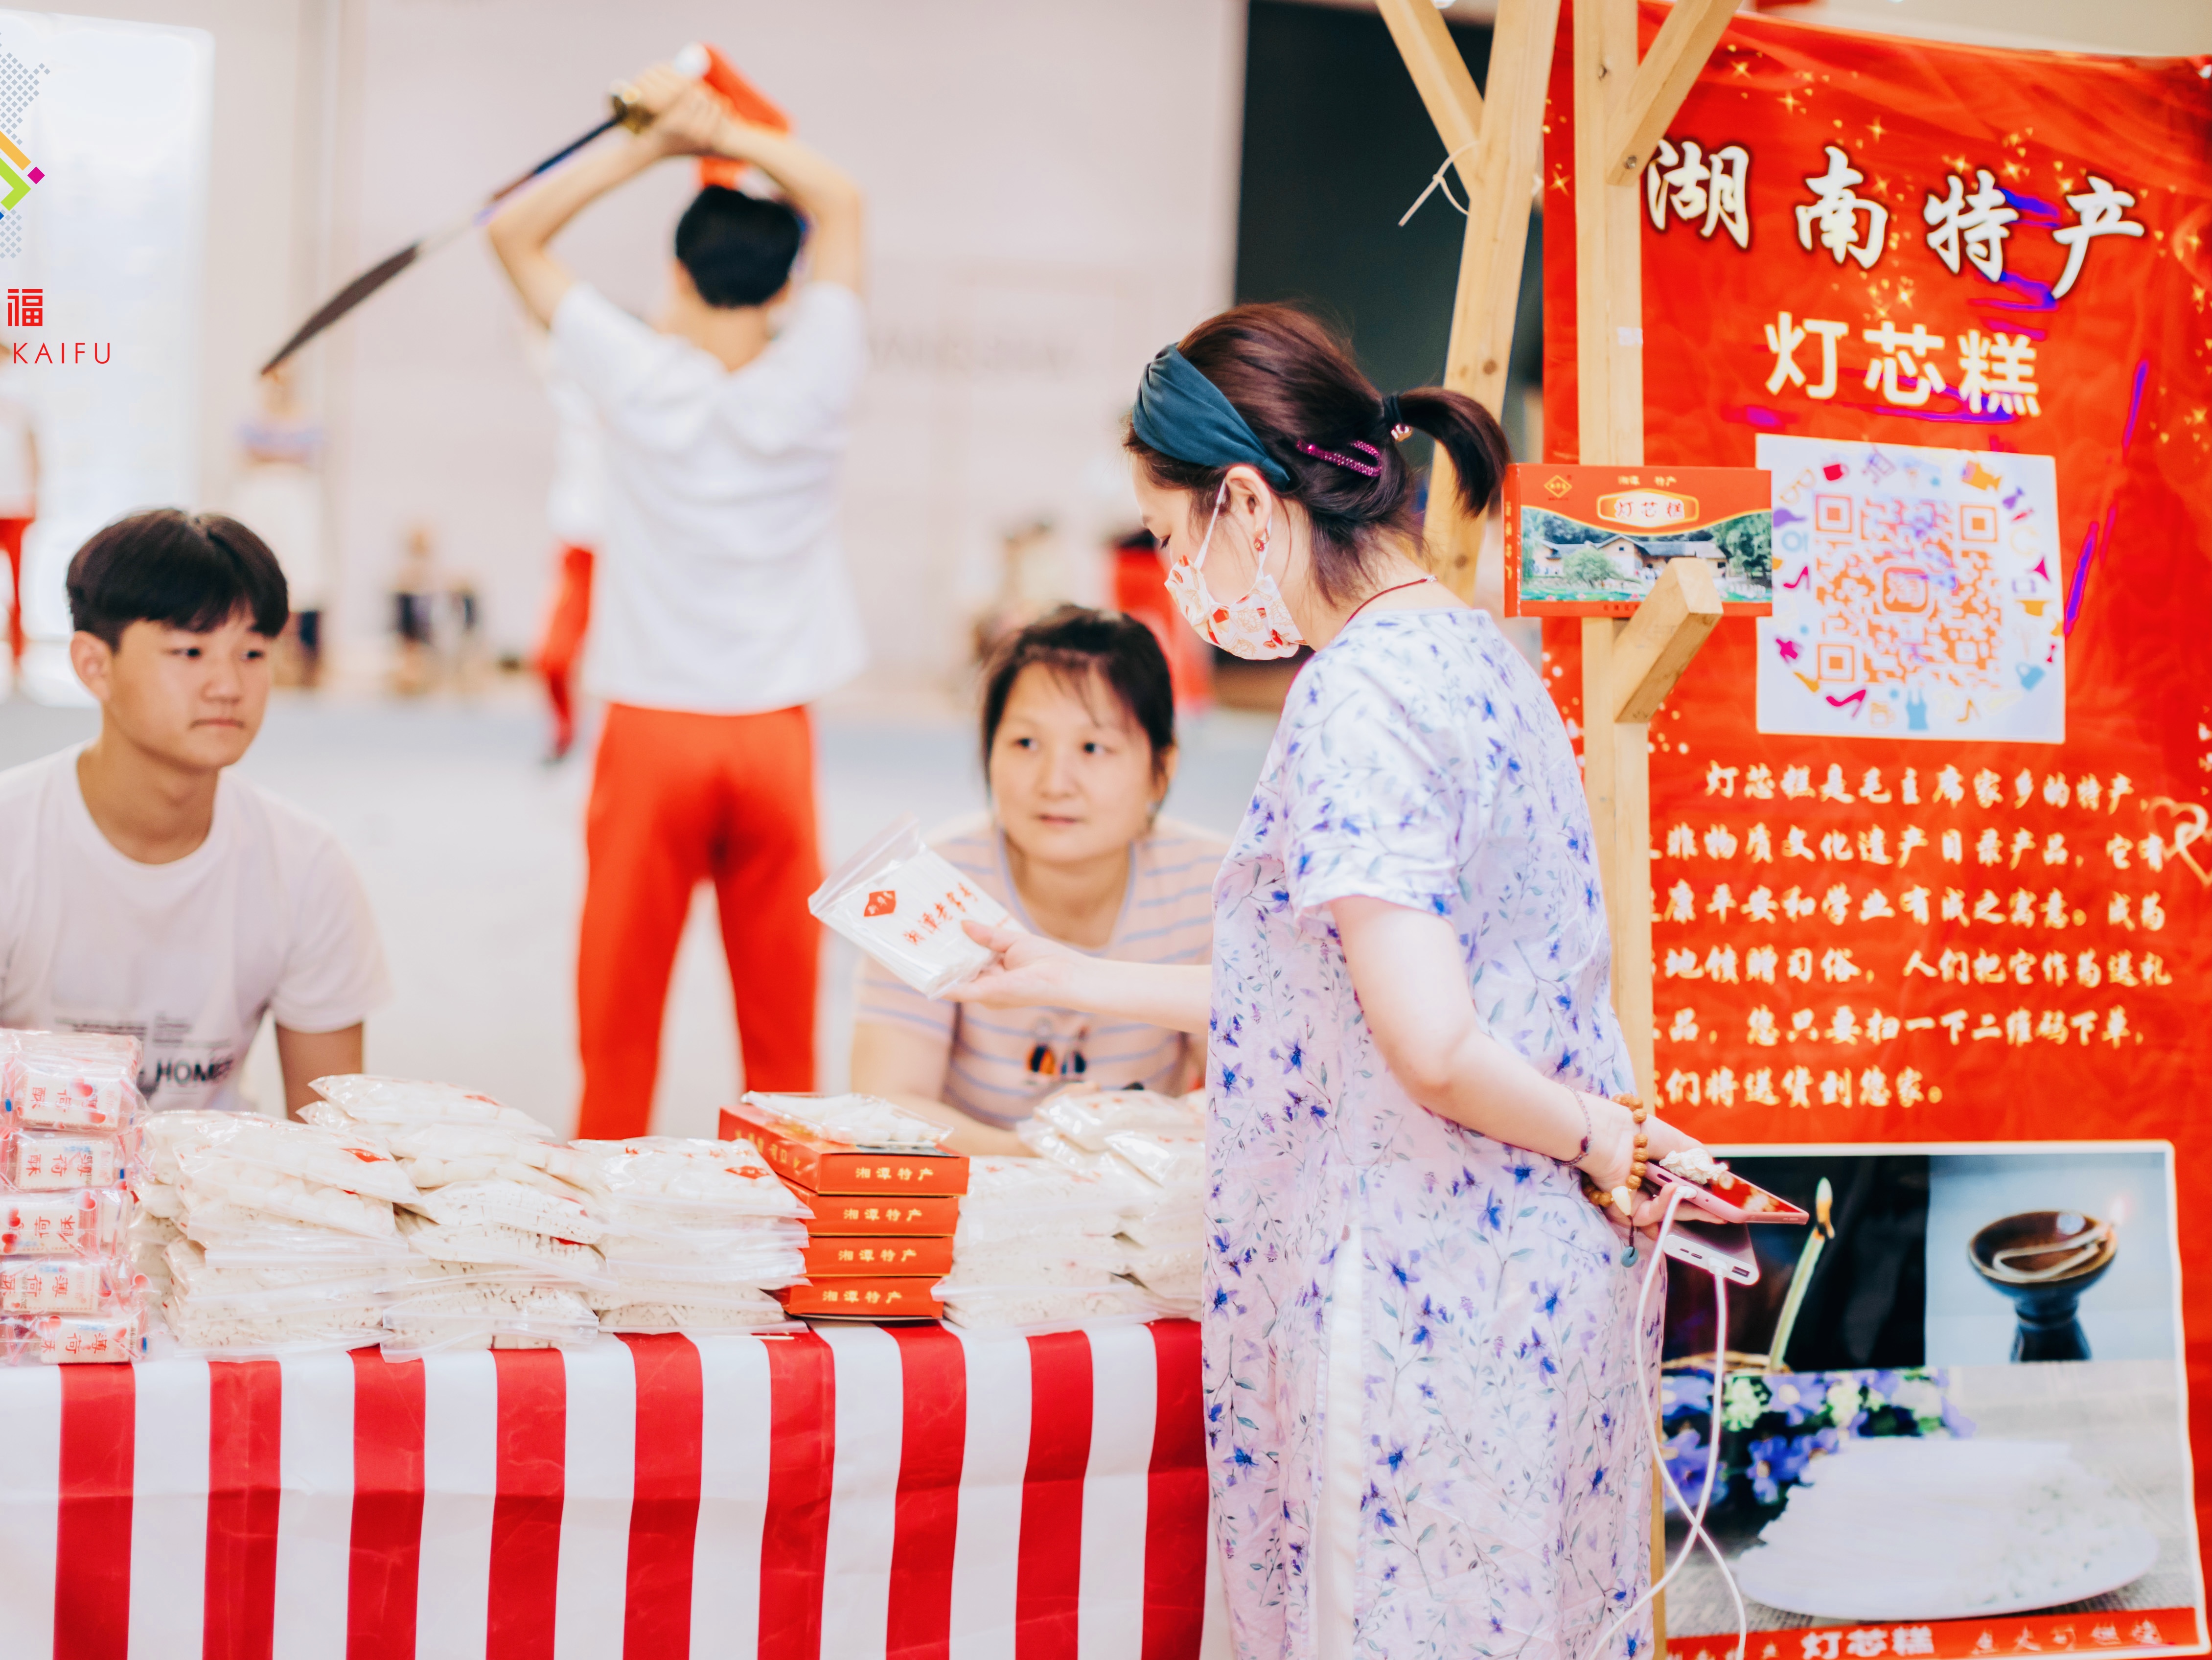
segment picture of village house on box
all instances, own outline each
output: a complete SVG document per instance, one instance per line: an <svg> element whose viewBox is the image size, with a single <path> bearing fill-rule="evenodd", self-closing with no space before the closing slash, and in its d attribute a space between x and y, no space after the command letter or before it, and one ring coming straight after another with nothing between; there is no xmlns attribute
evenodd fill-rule
<svg viewBox="0 0 2212 1660"><path fill-rule="evenodd" d="M1905 1660L2185 1646L2201 1641L2203 1599L2190 1487L2170 1147L2165 1143L1747 1151L1727 1158L1733 1171L1814 1213L1811 1229L1749 1229L1760 1273L1757 1284L1732 1288L1709 1529L1746 1597L1751 1660ZM1662 1394L1667 1468L1692 1509L1704 1493L1713 1430L1713 1285L1706 1275L1677 1270L1669 1278ZM1725 1584L1701 1548L1667 1590L1670 1644L1681 1660L1729 1660L1737 1620ZM1669 1499L1669 1560L1690 1542L1686 1517Z"/></svg>
<svg viewBox="0 0 2212 1660"><path fill-rule="evenodd" d="M1698 559L1710 564L1726 612L1763 616L1771 611L1771 509L1769 474L1759 469L1706 467L1665 468L1517 465L1508 467L1503 494L1506 612L1510 615L1630 615L1674 559Z"/></svg>

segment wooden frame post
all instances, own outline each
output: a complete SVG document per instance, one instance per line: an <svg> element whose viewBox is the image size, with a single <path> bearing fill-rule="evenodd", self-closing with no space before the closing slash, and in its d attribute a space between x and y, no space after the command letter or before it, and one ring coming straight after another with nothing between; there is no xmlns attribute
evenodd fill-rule
<svg viewBox="0 0 2212 1660"><path fill-rule="evenodd" d="M1635 467L1644 463L1643 339L1638 188L1643 167L1723 33L1737 0L1677 0L1647 55L1638 59L1637 0L1576 0L1573 46L1579 457L1583 464ZM1499 0L1486 108L1431 0L1378 0L1381 10L1468 190L1470 210L1455 299L1446 383L1500 412L1517 299L1525 230L1556 32L1559 0ZM1648 724L1723 614L1716 579L1704 562L1675 560L1626 623L1593 617L1583 622L1584 777L1612 935L1613 995L1642 1095L1656 1102ZM1447 463L1440 453L1432 474L1426 531L1450 586L1471 599L1481 528L1458 512ZM1652 1535L1654 1569L1664 1558L1663 1513L1654 1472ZM1663 1598L1654 1606L1656 1655L1667 1651Z"/></svg>
<svg viewBox="0 0 2212 1660"><path fill-rule="evenodd" d="M1469 204L1455 294L1443 385L1473 398L1501 418L1525 251L1528 222L1540 163L1541 122L1560 0L1498 0L1486 101L1479 94L1434 0L1379 0L1380 9L1457 172ZM1443 581L1464 599L1473 600L1483 529L1482 520L1462 510L1449 462L1439 449L1431 475L1424 532Z"/></svg>

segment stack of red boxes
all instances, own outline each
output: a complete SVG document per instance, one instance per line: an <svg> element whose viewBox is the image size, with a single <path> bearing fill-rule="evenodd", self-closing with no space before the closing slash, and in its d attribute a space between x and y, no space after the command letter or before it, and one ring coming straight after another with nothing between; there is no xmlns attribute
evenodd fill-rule
<svg viewBox="0 0 2212 1660"><path fill-rule="evenodd" d="M968 1161L964 1154L876 1151L822 1138L743 1104L721 1112L720 1137L750 1140L812 1213L805 1256L808 1282L774 1293L794 1317L872 1320L934 1319L941 1315L933 1285L951 1272L960 1197L968 1186Z"/></svg>

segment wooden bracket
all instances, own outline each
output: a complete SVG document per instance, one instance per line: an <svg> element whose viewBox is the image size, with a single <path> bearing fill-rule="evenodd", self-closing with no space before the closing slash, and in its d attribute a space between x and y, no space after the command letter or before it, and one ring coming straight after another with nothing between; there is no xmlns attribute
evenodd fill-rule
<svg viewBox="0 0 2212 1660"><path fill-rule="evenodd" d="M1738 0L1675 0L1670 14L1639 65L1609 128L1613 158L1603 182L1613 185L1632 181L1642 170L1707 61L1736 9Z"/></svg>
<svg viewBox="0 0 2212 1660"><path fill-rule="evenodd" d="M1467 192L1468 207L1443 382L1502 417L1534 186L1540 173L1542 121L1560 0L1499 0L1492 38L1488 100L1480 99L1448 27L1431 0L1380 0L1381 10ZM1463 598L1472 599L1483 535L1482 517L1462 510L1448 459L1438 451L1432 465L1424 534L1444 581Z"/></svg>
<svg viewBox="0 0 2212 1660"><path fill-rule="evenodd" d="M1685 556L1673 558L1615 641L1607 677L1615 723L1648 724L1721 618L1723 609L1713 564L1702 557Z"/></svg>
<svg viewBox="0 0 2212 1660"><path fill-rule="evenodd" d="M1473 149L1483 136L1484 104L1449 27L1432 0L1379 0L1379 9L1429 114L1454 161L1466 191L1472 194L1476 186L1476 158Z"/></svg>

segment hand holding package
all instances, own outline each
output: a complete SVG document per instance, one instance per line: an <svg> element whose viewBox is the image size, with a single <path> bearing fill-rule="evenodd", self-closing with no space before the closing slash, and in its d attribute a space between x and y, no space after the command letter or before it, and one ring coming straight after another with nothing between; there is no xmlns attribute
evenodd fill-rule
<svg viewBox="0 0 2212 1660"><path fill-rule="evenodd" d="M968 920L993 927L1010 920L1003 905L979 890L922 842L916 819L908 814L872 841L836 872L808 901L813 914L916 989L933 997L972 977L992 962L994 953L969 937L963 925Z"/></svg>

